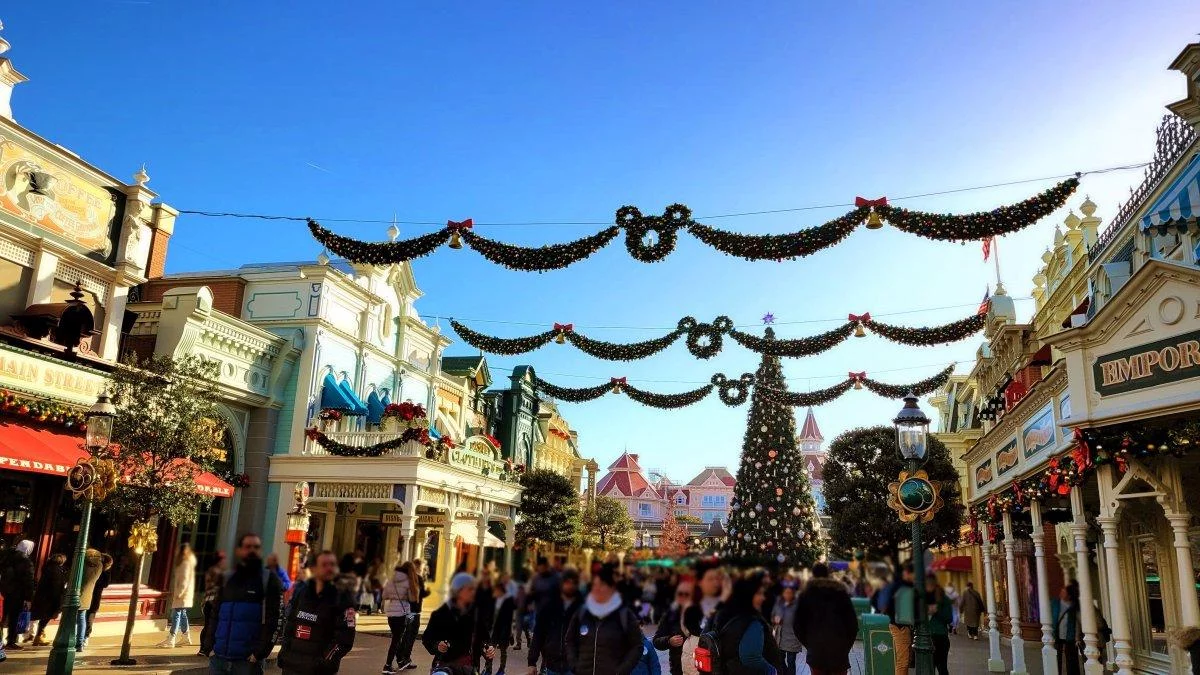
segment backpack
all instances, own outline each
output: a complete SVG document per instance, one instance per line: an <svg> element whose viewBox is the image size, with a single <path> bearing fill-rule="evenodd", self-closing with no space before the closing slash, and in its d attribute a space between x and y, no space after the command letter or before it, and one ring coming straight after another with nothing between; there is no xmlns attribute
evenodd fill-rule
<svg viewBox="0 0 1200 675"><path fill-rule="evenodd" d="M726 675L725 659L721 652L720 641L721 635L736 622L745 617L736 617L720 626L716 626L712 629L701 634L693 655L694 664L698 672L703 675Z"/></svg>

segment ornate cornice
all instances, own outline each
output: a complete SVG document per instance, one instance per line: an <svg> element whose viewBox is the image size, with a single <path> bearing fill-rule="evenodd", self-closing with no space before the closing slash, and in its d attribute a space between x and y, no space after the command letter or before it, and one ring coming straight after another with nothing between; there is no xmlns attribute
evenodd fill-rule
<svg viewBox="0 0 1200 675"><path fill-rule="evenodd" d="M989 455L1013 434L1048 402L1067 388L1067 374L1065 361L1060 360L1044 378L1036 383L1016 406L1005 414L998 423L980 437L977 443L962 458L970 463Z"/></svg>

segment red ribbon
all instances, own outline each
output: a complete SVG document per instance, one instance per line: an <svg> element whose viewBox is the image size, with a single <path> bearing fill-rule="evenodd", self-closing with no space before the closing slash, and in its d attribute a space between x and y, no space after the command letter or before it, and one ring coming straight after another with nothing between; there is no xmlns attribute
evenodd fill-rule
<svg viewBox="0 0 1200 675"><path fill-rule="evenodd" d="M853 382L856 381L862 381L866 379L866 371L860 372L849 372L848 375L849 380Z"/></svg>
<svg viewBox="0 0 1200 675"><path fill-rule="evenodd" d="M610 383L614 385L621 385L623 386L627 384L627 377L623 377L615 378L611 378Z"/></svg>
<svg viewBox="0 0 1200 675"><path fill-rule="evenodd" d="M469 218L463 221L455 221L447 220L447 227L452 231L460 231L474 228L473 227L473 218Z"/></svg>
<svg viewBox="0 0 1200 675"><path fill-rule="evenodd" d="M871 321L871 317L869 311L861 316L853 314L852 313L848 315L848 321L852 323L867 323Z"/></svg>
<svg viewBox="0 0 1200 675"><path fill-rule="evenodd" d="M858 196L855 200L855 205L857 208L868 207L878 207L887 206L888 202L886 196L881 197L873 200L868 199Z"/></svg>
<svg viewBox="0 0 1200 675"><path fill-rule="evenodd" d="M1072 451L1072 458L1075 464L1077 472L1081 474L1091 467L1092 463L1090 450L1086 442L1082 428L1077 427L1074 431L1075 448Z"/></svg>
<svg viewBox="0 0 1200 675"><path fill-rule="evenodd" d="M1015 502L1019 505L1024 505L1024 496L1021 485L1018 481L1014 480L1012 484L1012 488L1014 493Z"/></svg>
<svg viewBox="0 0 1200 675"><path fill-rule="evenodd" d="M987 509L990 519L994 520L996 516L997 504L997 500L994 494L989 497L987 504Z"/></svg>
<svg viewBox="0 0 1200 675"><path fill-rule="evenodd" d="M564 333L568 333L573 332L573 324L564 324L554 323L553 328L555 332Z"/></svg>

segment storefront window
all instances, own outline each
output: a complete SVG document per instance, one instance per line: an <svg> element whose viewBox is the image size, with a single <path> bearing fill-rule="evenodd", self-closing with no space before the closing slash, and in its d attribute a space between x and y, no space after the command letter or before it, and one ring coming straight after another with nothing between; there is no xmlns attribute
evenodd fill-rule
<svg viewBox="0 0 1200 675"><path fill-rule="evenodd" d="M1149 639L1147 646L1149 652L1157 654L1167 654L1166 627L1165 616L1159 571L1159 561L1157 545L1152 538L1143 538L1138 541L1138 551L1141 564L1141 576L1144 586L1144 614Z"/></svg>

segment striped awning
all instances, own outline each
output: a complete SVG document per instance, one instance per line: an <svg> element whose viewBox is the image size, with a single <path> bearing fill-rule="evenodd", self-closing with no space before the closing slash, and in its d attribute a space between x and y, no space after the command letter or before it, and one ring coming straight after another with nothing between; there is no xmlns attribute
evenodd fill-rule
<svg viewBox="0 0 1200 675"><path fill-rule="evenodd" d="M1160 196L1142 219L1142 231L1155 227L1165 228L1171 225L1184 225L1188 219L1200 217L1200 154L1196 154L1189 162L1183 171Z"/></svg>

